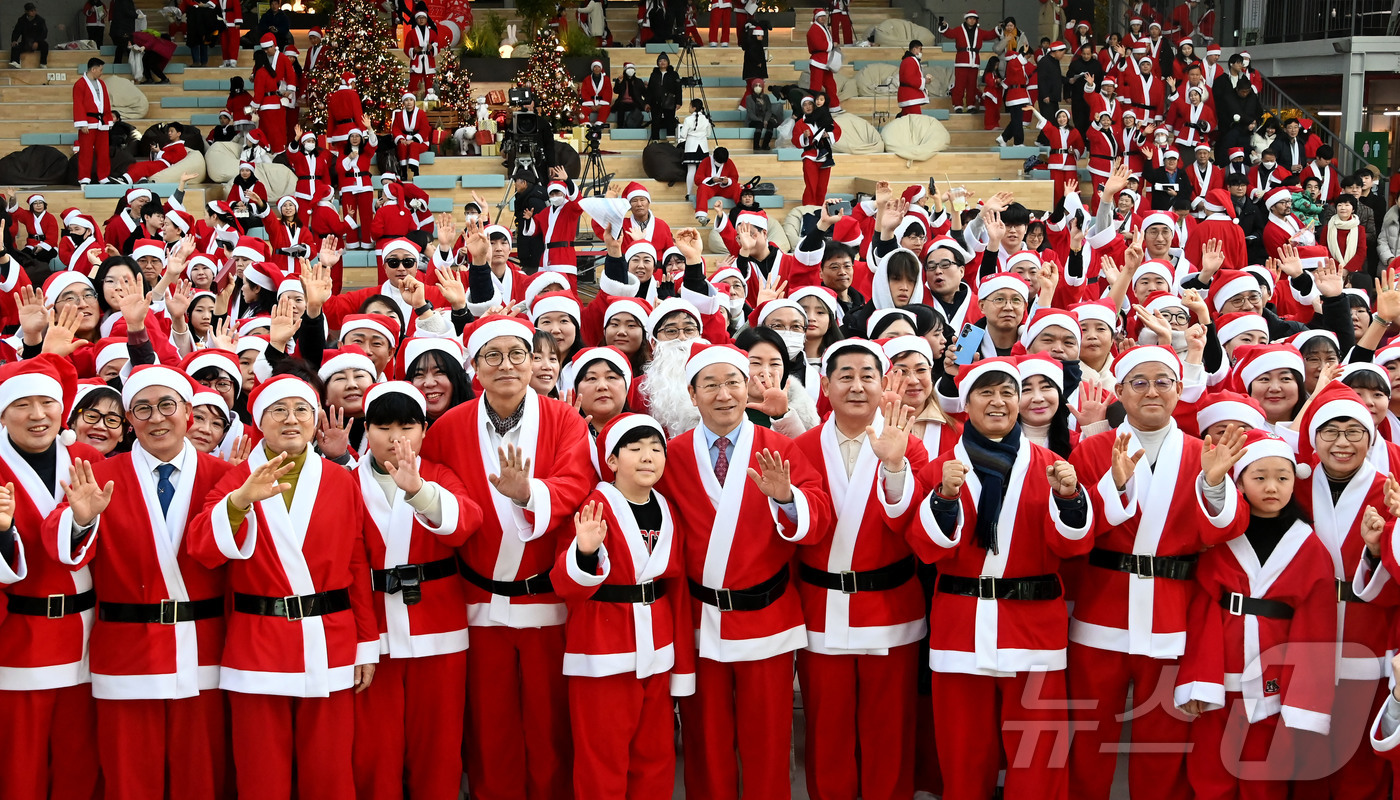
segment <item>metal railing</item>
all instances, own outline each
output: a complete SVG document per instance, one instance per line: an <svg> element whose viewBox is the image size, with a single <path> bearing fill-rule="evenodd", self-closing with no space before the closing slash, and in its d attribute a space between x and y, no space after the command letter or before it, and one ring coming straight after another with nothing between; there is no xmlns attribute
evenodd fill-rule
<svg viewBox="0 0 1400 800"><path fill-rule="evenodd" d="M1355 36L1394 35L1400 3L1395 0L1268 0L1259 4L1262 10L1257 20L1251 20L1247 11L1240 25L1245 38L1243 44L1268 44L1345 38Z"/></svg>
<svg viewBox="0 0 1400 800"><path fill-rule="evenodd" d="M1336 167L1342 175L1354 174L1369 162L1329 127L1327 121L1308 112L1304 106L1285 93L1279 86L1267 77L1263 77L1263 89L1260 93L1260 100L1266 111L1281 120L1286 116L1297 116L1311 121L1311 131L1322 138L1323 142L1331 146L1334 152Z"/></svg>

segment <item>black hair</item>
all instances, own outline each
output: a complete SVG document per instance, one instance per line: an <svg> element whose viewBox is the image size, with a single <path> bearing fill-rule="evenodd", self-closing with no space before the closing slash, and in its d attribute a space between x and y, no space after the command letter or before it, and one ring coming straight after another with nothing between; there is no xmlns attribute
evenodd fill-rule
<svg viewBox="0 0 1400 800"><path fill-rule="evenodd" d="M1356 308L1360 308L1370 312L1371 307L1368 298L1360 297L1353 293L1345 292L1342 296L1347 302L1348 306L1348 310Z"/></svg>
<svg viewBox="0 0 1400 800"><path fill-rule="evenodd" d="M999 74L998 73L1000 62L999 56L994 55L990 55L984 69L983 75L984 81L987 75Z"/></svg>
<svg viewBox="0 0 1400 800"><path fill-rule="evenodd" d="M1056 410L1048 426L1046 447L1053 452L1068 459L1071 449L1071 445L1069 424L1070 412L1067 400L1067 392L1046 377L1047 382L1056 389L1058 400ZM1017 388L1023 389L1027 379L1021 382L1022 386Z"/></svg>
<svg viewBox="0 0 1400 800"><path fill-rule="evenodd" d="M664 452L666 448L666 440L664 435L654 427L646 426L640 426L628 431L619 437L618 441L609 454L615 456L623 447L649 439L658 439Z"/></svg>
<svg viewBox="0 0 1400 800"><path fill-rule="evenodd" d="M836 314L831 313L828 306L829 318L829 325L819 344L818 351L819 356L827 352L830 347L841 341L844 337ZM826 307L825 303L821 304Z"/></svg>
<svg viewBox="0 0 1400 800"><path fill-rule="evenodd" d="M795 360L788 357L786 346L778 332L765 326L747 327L738 334L734 342L735 346L747 353L760 343L767 343L776 348L784 364L782 378L782 384L779 388L786 389L787 383L790 376L795 376L801 381L805 376L805 359L800 353L798 358L802 363L798 365ZM801 365L802 369L793 369Z"/></svg>
<svg viewBox="0 0 1400 800"><path fill-rule="evenodd" d="M1321 179L1315 176L1308 176L1302 181L1302 185L1305 189L1310 183L1316 183L1321 189L1322 183Z"/></svg>
<svg viewBox="0 0 1400 800"><path fill-rule="evenodd" d="M842 242L831 241L826 243L822 259L822 264L823 268L829 261L839 257L846 257L856 260L856 254L854 249Z"/></svg>
<svg viewBox="0 0 1400 800"><path fill-rule="evenodd" d="M1306 403L1310 395L1305 386L1304 375L1295 369L1289 368L1288 370L1293 376L1298 392L1298 399L1293 408L1289 410L1288 417L1295 420ZM1250 385L1245 387L1246 393L1252 397L1250 390L1252 385L1252 381Z"/></svg>
<svg viewBox="0 0 1400 800"><path fill-rule="evenodd" d="M1342 383L1355 390L1367 390L1381 392L1388 396L1392 394L1392 388L1388 379L1384 378L1370 370L1358 370L1346 375L1340 379Z"/></svg>
<svg viewBox="0 0 1400 800"><path fill-rule="evenodd" d="M1350 188L1361 188L1363 185L1359 175L1351 175L1341 178L1339 185L1342 190Z"/></svg>
<svg viewBox="0 0 1400 800"><path fill-rule="evenodd" d="M259 69L267 70L268 74L275 77L275 73L271 65L270 59L263 48L259 47L254 50L253 61L253 75L255 76Z"/></svg>
<svg viewBox="0 0 1400 800"><path fill-rule="evenodd" d="M1025 226L1029 225L1031 218L1030 211L1023 205L1014 201L1006 207L1000 214L1001 219L1005 226L1009 227L1018 225Z"/></svg>
<svg viewBox="0 0 1400 800"><path fill-rule="evenodd" d="M654 330L658 331L666 325L668 320L672 319L678 315L681 315L694 322L695 320L694 316L685 310L676 310L669 313L659 319ZM703 327L697 323L697 327L700 328L703 335Z"/></svg>
<svg viewBox="0 0 1400 800"><path fill-rule="evenodd" d="M405 321L401 310L397 302L386 295L380 294L375 294L366 298L361 304L357 312L362 314L367 313L372 313L367 311L370 306L376 303L386 304L391 309L391 314L397 321L401 331L405 329Z"/></svg>
<svg viewBox="0 0 1400 800"><path fill-rule="evenodd" d="M1249 183L1246 175L1239 173L1230 173L1225 180L1225 184L1227 187L1239 185L1246 185Z"/></svg>
<svg viewBox="0 0 1400 800"><path fill-rule="evenodd" d="M1178 211L1189 210L1191 207L1193 198L1186 192L1182 192L1172 199L1172 210Z"/></svg>
<svg viewBox="0 0 1400 800"><path fill-rule="evenodd" d="M824 363L828 363L834 365L834 360L848 354L862 355L874 359L876 363L876 368L878 372L881 368L881 361L868 348L851 343L842 343L836 345L833 352L828 356L823 357Z"/></svg>
<svg viewBox="0 0 1400 800"><path fill-rule="evenodd" d="M405 370L404 380L411 382L430 367L434 367L446 377L451 387L451 399L449 405L449 410L474 398L471 380L461 363L439 351L430 349L423 352Z"/></svg>
<svg viewBox="0 0 1400 800"><path fill-rule="evenodd" d="M951 259L960 267L966 266L966 259L964 254L959 248L949 245L936 245L927 249L925 256L925 265L927 262L927 256L935 250L944 249L951 255Z"/></svg>
<svg viewBox="0 0 1400 800"><path fill-rule="evenodd" d="M1327 350L1333 355L1339 358L1341 354L1337 345L1328 336L1315 336L1308 339L1300 350L1300 353L1305 359L1310 356L1316 354L1321 350Z"/></svg>
<svg viewBox="0 0 1400 800"><path fill-rule="evenodd" d="M1230 56L1227 62L1229 65L1233 65L1237 63L1243 63L1243 58L1240 54L1236 53Z"/></svg>
<svg viewBox="0 0 1400 800"><path fill-rule="evenodd" d="M253 299L244 303L243 313L245 318L271 312L276 305L276 299L275 290L269 290L245 279L243 285L251 289L254 295Z"/></svg>
<svg viewBox="0 0 1400 800"><path fill-rule="evenodd" d="M895 280L900 279L912 281L916 283L921 279L922 264L917 256L907 250L897 249L888 257L886 270L888 280Z"/></svg>
<svg viewBox="0 0 1400 800"><path fill-rule="evenodd" d="M1048 233L1048 229L1044 222L1040 220L1033 220L1028 224L1026 232L1022 239L1028 238L1034 230L1039 229L1042 236L1041 248L1038 249L1043 252L1045 249L1049 248L1050 244Z"/></svg>
<svg viewBox="0 0 1400 800"><path fill-rule="evenodd" d="M1342 193L1337 196L1333 201L1333 207L1345 203L1353 208L1353 213L1355 213L1358 207L1358 202L1356 198L1350 194Z"/></svg>
<svg viewBox="0 0 1400 800"><path fill-rule="evenodd" d="M417 424L426 426L428 422L426 413L415 400L399 392L387 392L365 408L364 421L366 426L399 424L400 425L412 425Z"/></svg>
<svg viewBox="0 0 1400 800"><path fill-rule="evenodd" d="M242 76L233 76L230 80L230 85L228 97L232 99L241 93L245 91L245 83Z"/></svg>
<svg viewBox="0 0 1400 800"><path fill-rule="evenodd" d="M120 431L121 440L117 445L113 453L129 451L135 439L133 429L125 420L121 395L119 390L109 385L103 385L87 391L75 404L68 417L66 427L72 430L81 412L96 407L102 400L111 400L116 403L119 415L123 415L123 425Z"/></svg>
<svg viewBox="0 0 1400 800"><path fill-rule="evenodd" d="M106 62L102 59L97 57L92 57L87 62L86 70L90 70L96 67L105 66Z"/></svg>
<svg viewBox="0 0 1400 800"><path fill-rule="evenodd" d="M885 338L881 336L894 322L902 320L909 323L908 318L901 314L895 313L891 313L884 316L869 333L869 338L874 339ZM910 326L917 328L917 320Z"/></svg>
<svg viewBox="0 0 1400 800"><path fill-rule="evenodd" d="M112 256L103 260L92 278L92 282L100 311L104 314L118 311L107 302L103 288L106 277L115 267L127 267L134 275L140 291L145 292L150 291L145 283L144 275L135 259L128 256Z"/></svg>
<svg viewBox="0 0 1400 800"><path fill-rule="evenodd" d="M176 120L171 122L167 123L165 127L167 131L173 129L182 134L184 130L184 126Z"/></svg>
<svg viewBox="0 0 1400 800"><path fill-rule="evenodd" d="M303 358L286 358L279 360L272 365L271 377L282 375L291 375L300 379L308 384L317 396L319 405L324 405L325 387L314 367ZM253 424L256 428L260 420L253 420Z"/></svg>
<svg viewBox="0 0 1400 800"><path fill-rule="evenodd" d="M556 376L555 384L549 395L557 399L560 395L559 378L562 374L564 363L563 355L552 335L544 331L536 330L532 337L531 350L532 355L540 353L542 349L546 349L554 354L559 361L559 369Z"/></svg>
<svg viewBox="0 0 1400 800"><path fill-rule="evenodd" d="M1331 145L1324 144L1319 146L1315 154L1316 157L1329 160L1335 157L1335 152Z"/></svg>
<svg viewBox="0 0 1400 800"><path fill-rule="evenodd" d="M917 236L922 235L927 237L928 231L922 222L912 221L906 226L901 238L908 236Z"/></svg>
<svg viewBox="0 0 1400 800"><path fill-rule="evenodd" d="M1006 373L999 370L994 370L985 373L976 378L970 388L969 393L985 388L1004 385L1013 386L1019 393L1020 387L1019 380Z"/></svg>
<svg viewBox="0 0 1400 800"><path fill-rule="evenodd" d="M141 221L142 226L146 223L147 219L158 214L164 217L165 213L165 209L162 203L156 202L154 199L142 206L140 213Z"/></svg>

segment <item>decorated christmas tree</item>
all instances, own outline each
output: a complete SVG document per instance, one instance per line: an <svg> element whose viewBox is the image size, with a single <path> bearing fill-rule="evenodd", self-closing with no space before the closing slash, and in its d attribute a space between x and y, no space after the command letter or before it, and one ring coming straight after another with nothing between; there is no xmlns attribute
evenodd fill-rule
<svg viewBox="0 0 1400 800"><path fill-rule="evenodd" d="M326 131L327 99L340 84L342 73L351 72L356 78L355 87L359 93L364 110L373 120L377 130L387 130L393 110L400 106L400 98L406 87L406 64L401 60L394 30L388 19L378 14L378 5L370 0L339 0L332 15L334 22L325 27L321 53L308 79L306 91L309 107L311 128L319 132Z"/></svg>
<svg viewBox="0 0 1400 800"><path fill-rule="evenodd" d="M575 124L581 99L575 83L563 64L563 49L554 33L547 29L538 32L531 45L533 49L524 68L515 76L516 87L531 89L535 96L535 110L539 115L548 119L556 130L562 130Z"/></svg>
<svg viewBox="0 0 1400 800"><path fill-rule="evenodd" d="M474 111L470 72L459 63L457 50L445 47L437 56L435 88L437 99L436 108L455 110L462 120L474 117Z"/></svg>

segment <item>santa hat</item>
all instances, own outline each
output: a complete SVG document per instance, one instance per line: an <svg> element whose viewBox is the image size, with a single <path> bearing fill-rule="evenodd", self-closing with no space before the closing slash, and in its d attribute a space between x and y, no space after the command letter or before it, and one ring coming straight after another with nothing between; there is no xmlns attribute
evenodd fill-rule
<svg viewBox="0 0 1400 800"><path fill-rule="evenodd" d="M1239 147L1231 147L1228 152L1228 157L1232 160L1236 158L1244 158L1245 152L1243 148Z"/></svg>
<svg viewBox="0 0 1400 800"><path fill-rule="evenodd" d="M401 326L396 318L383 314L351 314L344 318L340 326L340 336L342 343L353 331L366 330L383 335L389 342L391 347L396 347L401 333Z"/></svg>
<svg viewBox="0 0 1400 800"><path fill-rule="evenodd" d="M366 352L358 345L343 345L338 349L328 349L323 352L323 359L317 373L319 378L324 382L336 373L352 369L362 370L373 376L377 376L378 371Z"/></svg>
<svg viewBox="0 0 1400 800"><path fill-rule="evenodd" d="M632 243L626 250L623 257L626 262L637 256L644 255L650 256L654 261L657 260L657 252L655 247L651 242L643 240Z"/></svg>
<svg viewBox="0 0 1400 800"><path fill-rule="evenodd" d="M260 314L241 320L238 324L238 328L239 342L241 343L244 337L251 335L253 331L262 328L270 329L271 325L271 316L264 314Z"/></svg>
<svg viewBox="0 0 1400 800"><path fill-rule="evenodd" d="M864 238L859 223L851 217L843 215L834 225L831 232L833 240L849 246L858 248L863 244Z"/></svg>
<svg viewBox="0 0 1400 800"><path fill-rule="evenodd" d="M1136 284L1138 280L1149 275L1155 275L1161 277L1167 284L1169 291L1177 290L1173 268L1167 261L1154 259L1143 262L1133 273L1132 284Z"/></svg>
<svg viewBox="0 0 1400 800"><path fill-rule="evenodd" d="M65 420L76 395L77 375L70 361L52 354L41 353L37 356L0 366L0 413L18 399L34 396L47 397L63 404Z"/></svg>
<svg viewBox="0 0 1400 800"><path fill-rule="evenodd" d="M1210 395L1205 403L1199 406L1196 416L1197 430L1202 433L1215 424L1222 422L1238 422L1252 429L1263 429L1267 424L1262 406L1253 398L1245 394L1225 390Z"/></svg>
<svg viewBox="0 0 1400 800"><path fill-rule="evenodd" d="M911 352L921 355L932 367L933 363L933 356L931 346L926 338L915 335L904 335L885 340L883 344L884 352L890 363Z"/></svg>
<svg viewBox="0 0 1400 800"><path fill-rule="evenodd" d="M540 271L528 277L523 296L523 303L527 309L534 305L536 298L544 294L560 291L569 292L570 288L567 278L560 273L549 271Z"/></svg>
<svg viewBox="0 0 1400 800"><path fill-rule="evenodd" d="M825 305L830 316L834 319L836 323L844 322L844 313L838 301L836 293L827 287L818 285L809 285L790 292L787 299L800 304L801 300L809 297L817 299Z"/></svg>
<svg viewBox="0 0 1400 800"><path fill-rule="evenodd" d="M1204 204L1206 210L1212 213L1222 213L1228 215L1232 220L1236 218L1232 199L1228 190L1217 188L1207 192Z"/></svg>
<svg viewBox="0 0 1400 800"><path fill-rule="evenodd" d="M1086 321L1095 320L1101 322L1111 330L1115 330L1117 326L1117 313L1109 301L1102 300L1082 302L1071 305L1069 310L1074 314L1082 330L1082 326Z"/></svg>
<svg viewBox="0 0 1400 800"><path fill-rule="evenodd" d="M1245 347L1235 350L1236 362L1230 373L1231 389L1249 395L1249 387L1258 378L1266 373L1278 369L1291 369L1300 375L1305 374L1305 366L1301 354L1291 345L1272 344Z"/></svg>
<svg viewBox="0 0 1400 800"><path fill-rule="evenodd" d="M190 403L191 407L212 406L218 409L226 424L231 423L234 417L234 413L221 394L214 390L206 387L196 385Z"/></svg>
<svg viewBox="0 0 1400 800"><path fill-rule="evenodd" d="M635 431L644 430L651 432L665 445L667 438L661 424L650 415L634 413L622 413L615 417L599 432L590 455L603 482L610 482L616 477L607 464L607 459L618 447L623 437Z"/></svg>
<svg viewBox="0 0 1400 800"><path fill-rule="evenodd" d="M1019 377L1018 383L1022 383L1031 377L1038 375L1046 379L1056 386L1059 392L1063 393L1065 379L1063 363L1046 354L1038 354L1022 356L1017 362Z"/></svg>
<svg viewBox="0 0 1400 800"><path fill-rule="evenodd" d="M823 355L820 367L820 375L825 376L830 374L835 358L852 350L861 350L875 356L878 365L879 373L883 376L889 369L891 360L882 345L878 342L860 338L847 338L839 341L828 348Z"/></svg>
<svg viewBox="0 0 1400 800"><path fill-rule="evenodd" d="M130 189L126 192L124 196L128 206L135 200L142 199L149 201L153 199L152 192L148 189L139 187Z"/></svg>
<svg viewBox="0 0 1400 800"><path fill-rule="evenodd" d="M103 338L94 343L95 354L94 361L94 370L99 373L109 364L118 360L129 360L130 356L126 336L120 337L109 337Z"/></svg>
<svg viewBox="0 0 1400 800"><path fill-rule="evenodd" d="M276 290L276 295L279 299L283 294L290 292L305 294L305 290L303 285L299 278L288 276L282 279L279 283Z"/></svg>
<svg viewBox="0 0 1400 800"><path fill-rule="evenodd" d="M818 19L829 16L825 9L818 8L813 11L813 19L814 23Z"/></svg>
<svg viewBox="0 0 1400 800"><path fill-rule="evenodd" d="M265 49L274 48L277 43L276 37L270 32L262 35L259 41L259 46Z"/></svg>
<svg viewBox="0 0 1400 800"><path fill-rule="evenodd" d="M148 239L138 239L135 243L131 256L134 261L144 257L154 257L158 259L163 263L166 261L166 252L164 243L156 240Z"/></svg>
<svg viewBox="0 0 1400 800"><path fill-rule="evenodd" d="M1207 144L1202 143L1196 145L1193 151L1197 153L1204 152L1209 153L1213 152L1212 146ZM1193 88L1197 93L1201 93L1201 90ZM1224 190L1216 190L1220 192Z"/></svg>
<svg viewBox="0 0 1400 800"><path fill-rule="evenodd" d="M1212 43L1207 47L1206 52L1207 56L1212 55L1220 55L1222 52L1220 45L1216 43Z"/></svg>
<svg viewBox="0 0 1400 800"><path fill-rule="evenodd" d="M185 373L169 367L152 364L135 367L124 383L122 389L122 402L123 408L129 411L136 396L149 387L162 387L174 391L187 403L191 403L194 395L194 383Z"/></svg>
<svg viewBox="0 0 1400 800"><path fill-rule="evenodd" d="M84 275L76 271L66 270L52 274L43 284L44 301L46 306L53 306L61 295L69 289L78 286L95 291L92 282Z"/></svg>
<svg viewBox="0 0 1400 800"><path fill-rule="evenodd" d="M498 236L504 238L509 245L514 241L510 230L503 226L499 225L490 225L483 229L483 235L487 236L488 242L492 238Z"/></svg>
<svg viewBox="0 0 1400 800"><path fill-rule="evenodd" d="M1018 275L1010 272L1002 272L994 275L980 282L978 289L978 301L988 298L997 291L1004 289L1011 289L1021 296L1023 300L1028 300L1030 293L1030 288L1028 283Z"/></svg>
<svg viewBox="0 0 1400 800"><path fill-rule="evenodd" d="M1154 19L1150 22L1148 26L1149 30L1154 27L1160 30L1163 27L1160 22Z"/></svg>
<svg viewBox="0 0 1400 800"><path fill-rule="evenodd" d="M1176 159L1180 160L1180 154L1178 150L1174 149L1168 149L1164 151L1163 156L1164 160L1170 158Z"/></svg>
<svg viewBox="0 0 1400 800"><path fill-rule="evenodd" d="M1009 357L995 357L982 360L960 367L956 380L960 404L965 407L967 402L968 396L974 383L983 376L1000 373L1009 376L1019 389L1021 379L1015 358Z"/></svg>
<svg viewBox="0 0 1400 800"><path fill-rule="evenodd" d="M1117 84L1116 79L1111 76L1105 76L1099 83L1101 87L1104 86L1111 85L1116 88Z"/></svg>
<svg viewBox="0 0 1400 800"><path fill-rule="evenodd" d="M751 327L761 327L765 325L768 318L775 312L782 309L790 309L797 312L806 323L807 317L806 310L793 300L784 298L778 298L766 302L757 307L751 316Z"/></svg>
<svg viewBox="0 0 1400 800"><path fill-rule="evenodd" d="M396 238L385 244L381 249L381 258L387 260L392 253L400 252L405 253L415 259L420 256L421 250L417 244L406 238Z"/></svg>
<svg viewBox="0 0 1400 800"><path fill-rule="evenodd" d="M416 95L412 92L405 91L401 96L401 100L416 100Z"/></svg>
<svg viewBox="0 0 1400 800"><path fill-rule="evenodd" d="M1318 460L1316 453L1316 442L1318 430L1329 421L1351 419L1364 426L1371 440L1375 440L1376 432L1372 416L1360 397L1353 389L1338 381L1333 381L1320 387L1310 399L1307 407L1298 423L1298 458L1300 477L1307 477ZM1304 468L1308 468L1308 474L1301 474ZM1364 458L1364 447L1359 455Z"/></svg>
<svg viewBox="0 0 1400 800"><path fill-rule="evenodd" d="M978 13L975 9L967 11L964 15L964 20L971 18L976 19L980 17Z"/></svg>
<svg viewBox="0 0 1400 800"><path fill-rule="evenodd" d="M519 318L506 316L497 314L484 317L475 324L468 337L466 350L469 361L475 361L480 350L493 339L508 336L519 338L524 342L527 348L532 348L535 330L530 324Z"/></svg>
<svg viewBox="0 0 1400 800"><path fill-rule="evenodd" d="M562 312L571 317L578 328L582 314L578 299L568 292L548 292L538 296L530 307L529 312L531 323L536 324L541 317L549 313Z"/></svg>
<svg viewBox="0 0 1400 800"><path fill-rule="evenodd" d="M1298 464L1292 447L1281 437L1262 429L1252 429L1245 433L1244 451L1240 459L1231 469L1231 477L1237 480L1250 465L1264 458L1273 457L1284 458L1292 465L1298 477L1306 477L1311 474L1311 469Z"/></svg>
<svg viewBox="0 0 1400 800"><path fill-rule="evenodd" d="M235 388L235 395L240 394L242 389L242 377L241 368L236 353L220 349L204 349L192 352L180 362L179 367L184 373L192 378L201 371L210 368L215 368L225 373L233 380Z"/></svg>
<svg viewBox="0 0 1400 800"><path fill-rule="evenodd" d="M96 225L94 220L79 209L75 208L66 209L63 216L63 225L68 226L75 225L85 227L90 231L96 231Z"/></svg>
<svg viewBox="0 0 1400 800"><path fill-rule="evenodd" d="M242 257L255 262L266 261L269 256L266 243L254 237L246 236L240 236L230 256L235 258Z"/></svg>
<svg viewBox="0 0 1400 800"><path fill-rule="evenodd" d="M313 408L313 421L319 414L319 406L320 400L313 388L303 380L291 375L283 374L271 378L254 389L249 396L249 409L254 425L258 425L267 409L278 402L286 400L301 400Z"/></svg>
<svg viewBox="0 0 1400 800"><path fill-rule="evenodd" d="M624 71L627 69L631 69L635 70L635 63L629 61L624 63L623 67Z"/></svg>
<svg viewBox="0 0 1400 800"><path fill-rule="evenodd" d="M465 366L465 351L461 343L454 338L423 336L415 336L404 340L395 357L395 374L407 376L409 370L421 355L430 352L437 352L448 356L458 364Z"/></svg>
<svg viewBox="0 0 1400 800"><path fill-rule="evenodd" d="M621 297L612 300L607 306L604 313L602 324L605 329L613 317L623 314L629 314L636 318L644 327L652 309L651 304L640 298Z"/></svg>
<svg viewBox="0 0 1400 800"><path fill-rule="evenodd" d="M1211 282L1208 295L1217 313L1223 311L1225 305L1232 297L1247 292L1260 292L1260 283L1253 275L1239 270L1224 269L1218 272Z"/></svg>
<svg viewBox="0 0 1400 800"><path fill-rule="evenodd" d="M1151 292L1142 305L1149 315L1173 309L1187 310L1181 300L1170 292L1160 291ZM1126 323L1126 332L1129 337L1140 340L1145 326L1144 315L1140 314L1134 310L1129 312Z"/></svg>
<svg viewBox="0 0 1400 800"><path fill-rule="evenodd" d="M639 182L633 181L628 183L624 191L623 198L629 201L637 197L643 197L650 200L651 196L646 188Z"/></svg>
<svg viewBox="0 0 1400 800"><path fill-rule="evenodd" d="M1234 312L1217 317L1216 326L1219 340L1222 344L1227 343L1236 337L1249 332L1255 332L1263 334L1267 342L1269 334L1267 321L1262 315L1245 312Z"/></svg>
<svg viewBox="0 0 1400 800"><path fill-rule="evenodd" d="M1250 265L1243 267L1241 271L1253 276L1260 281L1261 285L1265 286L1271 294L1275 291L1276 285L1273 274L1266 268L1262 265ZM1307 263L1305 259L1304 265L1307 269Z"/></svg>
<svg viewBox="0 0 1400 800"><path fill-rule="evenodd" d="M736 216L735 225L749 224L766 232L769 227L769 219L765 212L761 211L743 211Z"/></svg>
<svg viewBox="0 0 1400 800"><path fill-rule="evenodd" d="M1143 218L1139 229L1145 231L1150 227L1154 225L1164 225L1170 228L1174 228L1176 222L1173 216L1169 214L1161 212L1154 212Z"/></svg>
<svg viewBox="0 0 1400 800"><path fill-rule="evenodd" d="M1169 347L1158 345L1142 345L1130 348L1123 352L1113 364L1113 376L1118 383L1124 383L1135 368L1153 362L1166 366L1177 380L1181 379L1183 368L1182 363L1176 353Z"/></svg>
<svg viewBox="0 0 1400 800"><path fill-rule="evenodd" d="M355 76L353 72L346 71L341 74L341 82L347 85L351 83L355 80Z"/></svg>
<svg viewBox="0 0 1400 800"><path fill-rule="evenodd" d="M867 336L873 336L874 332L887 317L896 316L906 319L913 327L917 328L917 319L912 312L904 308L891 308L878 309L870 315L866 323L866 332Z"/></svg>
<svg viewBox="0 0 1400 800"><path fill-rule="evenodd" d="M414 401L426 417L427 411L427 401L422 391L409 382L395 380L372 385L365 393L363 399L363 408L366 414L375 401L394 395L402 395Z"/></svg>
<svg viewBox="0 0 1400 800"><path fill-rule="evenodd" d="M568 193L568 186L564 181L552 180L547 185L547 195L556 192L567 195Z"/></svg>
<svg viewBox="0 0 1400 800"><path fill-rule="evenodd" d="M240 334L235 345L235 351L238 355L251 350L256 351L261 354L265 352L269 344L269 338L265 335L243 335L240 330ZM263 318L265 326L267 318ZM239 380L241 381L241 370Z"/></svg>
<svg viewBox="0 0 1400 800"><path fill-rule="evenodd" d="M1020 339L1020 344L1027 348L1042 332L1051 327L1059 327L1071 333L1077 341L1080 334L1080 329L1078 319L1067 311L1055 308L1041 308L1036 311L1026 324Z"/></svg>
<svg viewBox="0 0 1400 800"><path fill-rule="evenodd" d="M1048 49L1051 52L1063 52L1067 50L1067 45L1061 41L1054 41Z"/></svg>
<svg viewBox="0 0 1400 800"><path fill-rule="evenodd" d="M571 388L577 389L578 383L593 363L600 361L606 362L622 375L625 385L630 387L633 377L632 369L627 355L615 347L610 346L587 347L579 351L571 361L573 379Z"/></svg>
<svg viewBox="0 0 1400 800"><path fill-rule="evenodd" d="M1334 332L1325 330L1310 329L1298 333L1284 339L1283 343L1290 345L1300 352L1311 339L1321 338L1330 341L1340 355L1340 347L1338 339Z"/></svg>
<svg viewBox="0 0 1400 800"><path fill-rule="evenodd" d="M317 38L323 38L323 32L321 27L316 26L309 29L308 33L308 37L313 36Z"/></svg>
<svg viewBox="0 0 1400 800"><path fill-rule="evenodd" d="M698 309L690 302L677 297L670 297L658 303L646 320L646 326L648 337L652 339L656 339L656 333L661 321L672 314L678 312L682 312L693 318L698 328L703 328L703 319Z"/></svg>
<svg viewBox="0 0 1400 800"><path fill-rule="evenodd" d="M244 272L244 279L268 291L275 291L285 276L281 269L274 263L263 261L249 266Z"/></svg>
<svg viewBox="0 0 1400 800"><path fill-rule="evenodd" d="M172 209L165 215L167 220L171 221L183 233L188 234L193 223L193 217L187 212L175 209Z"/></svg>
<svg viewBox="0 0 1400 800"><path fill-rule="evenodd" d="M1280 202L1292 202L1293 192L1290 187L1280 187L1269 192L1264 195L1264 207L1267 209Z"/></svg>
<svg viewBox="0 0 1400 800"><path fill-rule="evenodd" d="M691 346L685 369L685 376L687 384L693 383L697 375L706 368L719 364L724 364L736 367L747 380L749 373L749 362L747 353L731 345L719 345L696 341Z"/></svg>
<svg viewBox="0 0 1400 800"><path fill-rule="evenodd" d="M1396 342L1381 348L1377 350L1372 362L1378 366L1383 367L1393 361L1400 360L1400 342Z"/></svg>

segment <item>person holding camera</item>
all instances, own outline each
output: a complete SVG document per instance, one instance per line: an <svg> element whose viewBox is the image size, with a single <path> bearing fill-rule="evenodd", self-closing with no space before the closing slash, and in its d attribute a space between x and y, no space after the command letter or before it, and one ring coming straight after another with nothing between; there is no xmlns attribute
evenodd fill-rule
<svg viewBox="0 0 1400 800"><path fill-rule="evenodd" d="M665 53L658 55L656 64L647 86L646 99L646 108L651 114L651 140L660 140L663 127L668 138L676 135L677 127L676 111L681 101L681 84L679 75L670 64L668 57Z"/></svg>
<svg viewBox="0 0 1400 800"><path fill-rule="evenodd" d="M686 199L690 200L694 192L694 184L697 165L706 158L709 148L709 138L713 133L713 125L700 98L692 98L690 105L691 112L681 124L677 132L678 144L683 148L682 161L687 167L687 192Z"/></svg>

